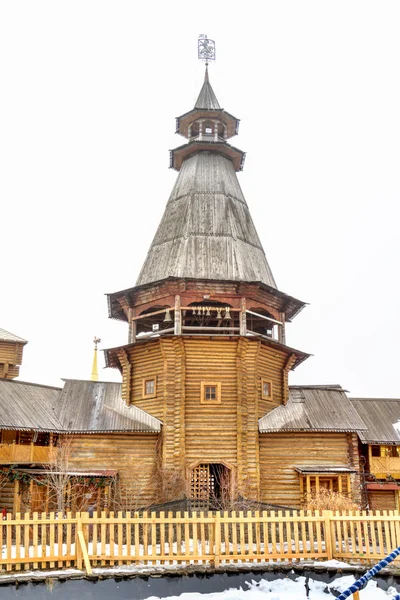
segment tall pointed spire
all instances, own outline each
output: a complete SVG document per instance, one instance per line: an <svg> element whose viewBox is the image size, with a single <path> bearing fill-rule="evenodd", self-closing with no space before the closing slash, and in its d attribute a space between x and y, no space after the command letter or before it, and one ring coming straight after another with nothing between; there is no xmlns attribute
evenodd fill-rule
<svg viewBox="0 0 400 600"><path fill-rule="evenodd" d="M189 139L188 143L171 151L171 166L180 173L170 197L164 214L137 281L137 285L147 284L168 277L234 281L261 282L273 288L277 287L237 178L236 172L243 168L245 153L226 141L238 132L238 120L220 107L209 80L208 69L206 65L204 82L194 109L177 119L177 131Z"/></svg>
<svg viewBox="0 0 400 600"><path fill-rule="evenodd" d="M208 65L206 65L204 82L194 107L196 109L217 110L221 108L214 92L212 88L209 80L208 69Z"/></svg>
<svg viewBox="0 0 400 600"><path fill-rule="evenodd" d="M97 351L97 347L101 340L100 338L94 337L93 344L94 342L94 354L92 367L91 380L94 381L98 381L98 372Z"/></svg>

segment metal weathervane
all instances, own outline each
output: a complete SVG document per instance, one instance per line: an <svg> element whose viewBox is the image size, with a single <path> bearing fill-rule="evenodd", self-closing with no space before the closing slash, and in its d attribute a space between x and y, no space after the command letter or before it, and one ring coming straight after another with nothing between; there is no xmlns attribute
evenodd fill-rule
<svg viewBox="0 0 400 600"><path fill-rule="evenodd" d="M198 59L205 61L206 65L208 65L209 61L215 61L216 57L215 50L215 41L207 38L207 34L200 34L198 38Z"/></svg>

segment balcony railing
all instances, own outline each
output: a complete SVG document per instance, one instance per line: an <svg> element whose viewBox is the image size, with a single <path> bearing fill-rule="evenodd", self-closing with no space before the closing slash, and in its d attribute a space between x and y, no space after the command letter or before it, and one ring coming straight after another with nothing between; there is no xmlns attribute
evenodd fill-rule
<svg viewBox="0 0 400 600"><path fill-rule="evenodd" d="M386 478L387 475L391 475L391 476L396 478L400 478L400 457L393 457L388 456L384 457L370 457L370 473L380 478Z"/></svg>
<svg viewBox="0 0 400 600"><path fill-rule="evenodd" d="M184 335L206 335L253 336L285 343L284 323L265 315L249 310L230 307L216 306L192 306L186 307L166 308L133 317L130 323L129 344L139 339L157 337L167 334ZM141 331L137 332L140 326Z"/></svg>
<svg viewBox="0 0 400 600"><path fill-rule="evenodd" d="M22 445L13 443L8 445L0 444L0 464L20 464L43 463L48 463L50 460L50 446L36 446L33 444Z"/></svg>

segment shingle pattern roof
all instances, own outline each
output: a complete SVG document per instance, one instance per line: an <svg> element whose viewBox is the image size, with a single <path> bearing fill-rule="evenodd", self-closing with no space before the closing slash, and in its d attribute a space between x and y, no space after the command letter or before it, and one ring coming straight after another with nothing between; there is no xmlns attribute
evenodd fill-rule
<svg viewBox="0 0 400 600"><path fill-rule="evenodd" d="M368 428L366 431L360 431L359 436L362 442L366 443L389 444L395 444L400 445L400 431L393 426L400 421L400 399L351 398L352 404Z"/></svg>
<svg viewBox="0 0 400 600"><path fill-rule="evenodd" d="M25 344L28 342L22 338L11 333L1 328L0 329L0 341L4 341L17 342Z"/></svg>
<svg viewBox="0 0 400 600"><path fill-rule="evenodd" d="M195 109L208 109L213 110L221 108L214 92L209 81L208 70L206 66L205 78L204 82L198 97L195 104Z"/></svg>
<svg viewBox="0 0 400 600"><path fill-rule="evenodd" d="M289 399L286 405L282 405L274 409L259 420L259 429L261 433L285 431L341 431L348 432L366 430L366 426L344 391L341 387L327 386L305 387L297 386L290 388Z"/></svg>
<svg viewBox="0 0 400 600"><path fill-rule="evenodd" d="M161 221L136 284L141 285L172 277L238 281L259 281L276 289L276 284L238 181L232 162L220 154L212 152L202 152L193 155L184 161Z"/></svg>
<svg viewBox="0 0 400 600"><path fill-rule="evenodd" d="M0 429L30 430L37 431L51 431L63 433L82 432L88 433L105 432L160 432L161 422L156 418L135 406L126 406L121 396L121 383L67 380L63 389L10 380L0 380Z"/></svg>
<svg viewBox="0 0 400 600"><path fill-rule="evenodd" d="M161 422L157 419L134 405L128 407L123 401L121 395L121 384L109 382L99 382L75 380L66 380L65 384L55 407L55 411L65 430L72 432L98 432L121 431L152 432L159 432L161 428Z"/></svg>
<svg viewBox="0 0 400 600"><path fill-rule="evenodd" d="M54 412L53 407L57 400L61 390L60 388L44 386L11 380L4 380L0 379L0 429L26 430L55 432L62 430L62 425Z"/></svg>

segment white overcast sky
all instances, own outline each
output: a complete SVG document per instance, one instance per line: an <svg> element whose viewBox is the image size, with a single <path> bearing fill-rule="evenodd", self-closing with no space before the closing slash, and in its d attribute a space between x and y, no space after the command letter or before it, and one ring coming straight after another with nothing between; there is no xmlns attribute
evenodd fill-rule
<svg viewBox="0 0 400 600"><path fill-rule="evenodd" d="M220 104L241 120L240 135L231 142L247 152L245 168L239 179L280 290L310 303L287 329L288 344L313 354L291 377L291 383L340 383L355 396L399 396L399 373L400 79L400 1L381 0L249 1L179 2L3 0L0 4L0 251L1 261L0 326L28 340L19 379L58 386L61 378L90 378L93 335L101 336L103 348L126 343L127 324L108 319L105 293L133 287L177 175L169 168L168 150L184 142L175 132L175 117L191 110L202 83L204 67L197 60L197 35L204 32L217 43L217 63L210 68L210 78ZM100 373L101 380L119 380L119 372L108 369Z"/></svg>

